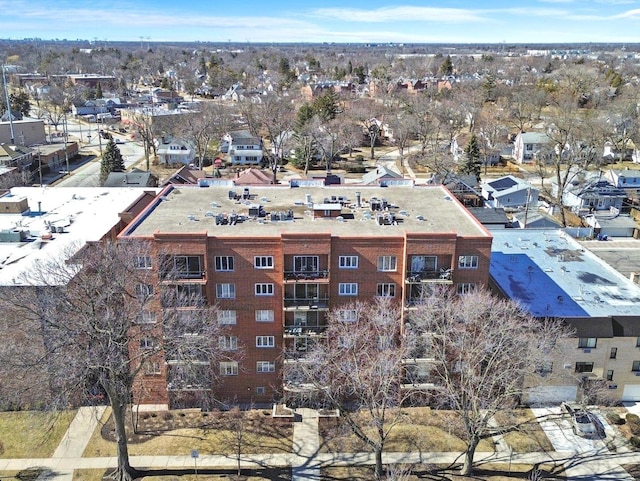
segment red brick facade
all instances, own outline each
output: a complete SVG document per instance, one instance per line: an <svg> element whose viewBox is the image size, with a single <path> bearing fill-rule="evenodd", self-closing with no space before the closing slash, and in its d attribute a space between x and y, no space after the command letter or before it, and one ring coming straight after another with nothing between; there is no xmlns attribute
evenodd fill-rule
<svg viewBox="0 0 640 481"><path fill-rule="evenodd" d="M397 235L376 236L361 235L355 230L352 235L335 235L330 232L283 232L268 236L236 236L230 226L228 232L186 233L157 232L153 237L156 255L183 255L202 256L203 276L187 282L202 284L207 301L222 311L235 311L235 324L229 325L229 335L235 336L242 351L237 373L221 376L222 382L213 386L213 397L221 401L262 404L279 399L282 393L281 367L284 362L299 351L302 355L307 342L322 333L328 311L358 299L367 299L382 294L390 295L409 306L413 290L427 283L459 284L464 283L486 286L488 281L491 237L479 229L480 235L463 237L454 232L401 232ZM144 404L163 404L176 405L177 394L167 389L165 365L156 374L142 376L134 401ZM420 267L422 278L411 270ZM424 256L430 264L428 269L423 266ZM339 222L332 219L319 222ZM220 366L210 366L217 371Z"/></svg>

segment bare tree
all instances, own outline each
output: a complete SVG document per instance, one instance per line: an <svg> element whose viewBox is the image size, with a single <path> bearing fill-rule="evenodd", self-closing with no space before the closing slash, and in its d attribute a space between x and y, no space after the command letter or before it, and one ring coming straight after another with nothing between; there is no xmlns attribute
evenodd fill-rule
<svg viewBox="0 0 640 481"><path fill-rule="evenodd" d="M435 289L422 299L416 310L411 312L407 332L414 344L420 339L424 352L417 356L432 359L431 380L437 386L432 399L443 407L453 409L460 417L464 426L467 445L461 474L468 475L472 473L475 450L481 440L496 434L496 427L489 424L498 412L513 408L528 389L541 382L541 378L534 372L552 358L557 341L566 336L567 332L558 321L534 319L523 311L513 302L492 297L489 292L478 290L459 297L449 290Z"/></svg>
<svg viewBox="0 0 640 481"><path fill-rule="evenodd" d="M261 97L261 103L244 103L241 108L250 131L254 135L267 138L270 146L263 154L266 159L273 174L274 183L277 183L277 176L284 152L285 133L292 129L295 117L295 109L291 97L271 95Z"/></svg>
<svg viewBox="0 0 640 481"><path fill-rule="evenodd" d="M228 131L231 124L230 108L221 103L213 102L202 102L199 114L185 116L183 120L177 127L178 134L182 135L193 142L195 147L196 153L200 168L202 168L204 159L206 158L211 147L212 141L219 141Z"/></svg>
<svg viewBox="0 0 640 481"><path fill-rule="evenodd" d="M26 371L47 369L49 377L49 388L55 405L79 404L103 395L110 405L115 428L118 464L114 476L119 481L129 481L145 473L130 466L125 419L127 409L134 400L137 386L144 385L144 375L162 373L170 368L164 362L169 359L177 369L167 374L169 384L190 384L196 379L210 389L215 373L209 366L221 354L217 341L219 329L214 312L200 295L189 292L167 283L172 275L159 276L147 267L151 261L149 245L144 244L103 242L87 245L79 251L75 248L35 269L23 278L25 289L13 289L3 300L3 307L9 321L20 324L26 318L40 326L43 343L38 356L24 359L22 365ZM22 339L24 346L14 345L14 354L27 349L33 340Z"/></svg>
<svg viewBox="0 0 640 481"><path fill-rule="evenodd" d="M388 298L377 298L369 303L357 303L343 306L329 314L326 343L319 343L309 352L304 362L285 365L284 379L289 385L307 387L320 403L341 411L342 417L355 436L375 454L375 479L381 479L384 475L382 457L385 444L392 430L403 418L400 406L409 393L403 390L401 375L407 350L403 344L398 342L401 316L401 309Z"/></svg>

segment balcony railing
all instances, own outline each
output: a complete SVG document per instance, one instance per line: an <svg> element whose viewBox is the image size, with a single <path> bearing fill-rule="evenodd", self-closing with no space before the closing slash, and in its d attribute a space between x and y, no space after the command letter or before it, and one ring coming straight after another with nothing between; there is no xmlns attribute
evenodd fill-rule
<svg viewBox="0 0 640 481"><path fill-rule="evenodd" d="M292 298L284 297L284 305L285 309L324 309L328 308L328 296L316 296L318 297L302 298Z"/></svg>
<svg viewBox="0 0 640 481"><path fill-rule="evenodd" d="M308 326L284 326L284 336L287 337L318 336L322 334L326 328L326 326L318 325Z"/></svg>
<svg viewBox="0 0 640 481"><path fill-rule="evenodd" d="M440 282L451 282L452 278L452 268L443 268L437 271L409 271L407 274L406 281L409 283Z"/></svg>
<svg viewBox="0 0 640 481"><path fill-rule="evenodd" d="M205 279L205 271L197 270L192 271L164 271L160 273L161 280L170 280L197 279Z"/></svg>
<svg viewBox="0 0 640 481"><path fill-rule="evenodd" d="M284 279L288 281L289 280L311 280L328 279L329 275L329 270L316 270L308 271L284 271Z"/></svg>

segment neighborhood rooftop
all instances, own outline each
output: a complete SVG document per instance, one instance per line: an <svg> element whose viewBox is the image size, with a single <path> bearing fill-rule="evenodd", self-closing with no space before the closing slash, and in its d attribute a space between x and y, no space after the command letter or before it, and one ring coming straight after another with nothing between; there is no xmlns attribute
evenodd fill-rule
<svg viewBox="0 0 640 481"><path fill-rule="evenodd" d="M520 302L531 314L538 317L579 318L599 318L640 316L640 287L629 280L562 231L554 230L494 231L490 269L491 280L509 297Z"/></svg>
<svg viewBox="0 0 640 481"><path fill-rule="evenodd" d="M26 283L22 276L38 266L40 262L54 259L58 256L71 256L87 242L99 240L113 228L120 220L119 214L127 210L143 193L142 189L122 188L55 188L22 187L14 189L0 197L0 285L18 285Z"/></svg>
<svg viewBox="0 0 640 481"><path fill-rule="evenodd" d="M206 187L188 186L168 187L156 201L128 228L127 235L150 236L157 232L174 233L207 232L209 236L278 235L283 232L305 233L314 232L345 236L402 236L406 232L437 233L456 233L460 235L486 237L489 233L455 199L448 190L439 186L412 187L408 186L372 187L360 186L306 187L292 188L283 186L232 188L216 186Z"/></svg>

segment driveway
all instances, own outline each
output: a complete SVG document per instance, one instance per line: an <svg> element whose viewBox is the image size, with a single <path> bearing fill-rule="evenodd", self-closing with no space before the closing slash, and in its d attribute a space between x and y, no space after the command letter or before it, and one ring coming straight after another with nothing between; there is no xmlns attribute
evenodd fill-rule
<svg viewBox="0 0 640 481"><path fill-rule="evenodd" d="M540 420L539 424L543 430L556 451L582 454L585 453L598 453L609 452L605 442L607 437L612 436L613 432L606 422L600 415L594 414L600 422L606 436L601 439L590 439L584 438L575 434L572 427L571 421L568 415L563 415L560 406L556 407L532 408L534 415Z"/></svg>

